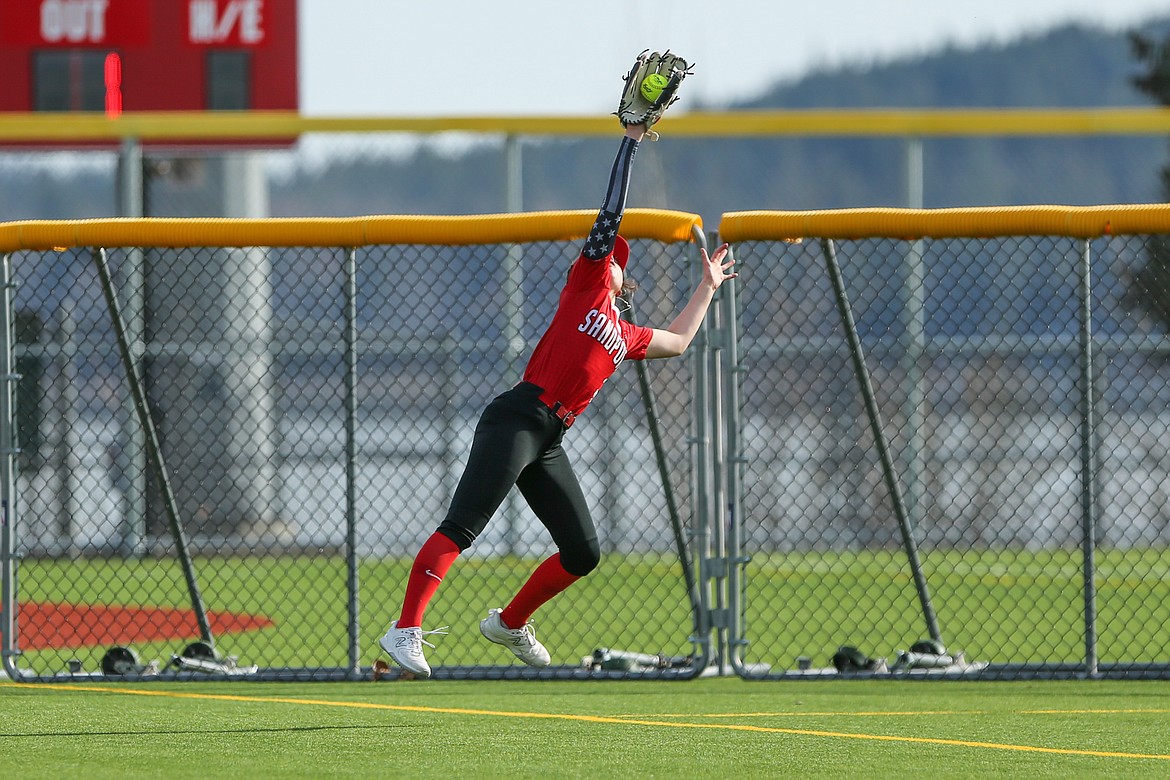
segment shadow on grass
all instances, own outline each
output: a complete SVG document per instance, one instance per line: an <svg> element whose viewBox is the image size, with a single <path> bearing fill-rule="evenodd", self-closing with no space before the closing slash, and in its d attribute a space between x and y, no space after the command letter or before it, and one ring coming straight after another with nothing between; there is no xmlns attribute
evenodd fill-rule
<svg viewBox="0 0 1170 780"><path fill-rule="evenodd" d="M0 733L0 739L41 738L61 737L67 738L124 736L162 736L232 734L258 734L316 732L350 730L399 730L420 727L424 724L417 725L359 725L311 726L268 728L202 729L164 729L132 731L128 730L108 731L39 732L19 733Z"/></svg>

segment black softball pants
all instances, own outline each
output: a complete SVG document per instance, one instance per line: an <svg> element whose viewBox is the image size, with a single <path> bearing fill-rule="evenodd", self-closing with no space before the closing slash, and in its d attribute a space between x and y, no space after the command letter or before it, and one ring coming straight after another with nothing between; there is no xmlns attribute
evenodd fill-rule
<svg viewBox="0 0 1170 780"><path fill-rule="evenodd" d="M523 382L493 399L483 412L476 428L468 461L446 516L438 529L462 549L467 550L485 528L513 485L518 487L529 506L549 532L560 553L561 564L571 575L584 576L594 569L600 561L600 549L595 528L583 492L562 445L564 426L539 399L541 387Z"/></svg>

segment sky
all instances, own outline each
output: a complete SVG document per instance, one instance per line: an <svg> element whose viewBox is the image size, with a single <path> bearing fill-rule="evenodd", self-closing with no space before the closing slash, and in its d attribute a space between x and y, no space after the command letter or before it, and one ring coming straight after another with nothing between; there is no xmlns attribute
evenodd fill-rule
<svg viewBox="0 0 1170 780"><path fill-rule="evenodd" d="M299 0L301 113L307 116L573 116L607 114L615 109L624 74L639 51L670 49L695 63L675 110L686 109L687 98L710 110L759 95L775 83L834 66L871 64L931 52L949 45L962 47L1008 41L1075 21L1124 30L1154 18L1170 17L1170 0L816 0L797 4L775 0L675 0L651 3L640 0L408 0Z"/></svg>

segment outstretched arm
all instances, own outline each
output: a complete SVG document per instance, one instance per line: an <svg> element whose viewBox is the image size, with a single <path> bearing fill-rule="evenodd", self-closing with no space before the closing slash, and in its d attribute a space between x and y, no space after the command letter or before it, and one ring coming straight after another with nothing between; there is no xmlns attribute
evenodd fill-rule
<svg viewBox="0 0 1170 780"><path fill-rule="evenodd" d="M585 244L583 251L584 256L591 260L602 260L613 251L626 204L627 191L630 183L633 158L646 131L645 125L637 124L627 127L612 167L605 197Z"/></svg>
<svg viewBox="0 0 1170 780"><path fill-rule="evenodd" d="M681 355L686 351L700 327L715 293L725 280L737 277L736 273L729 271L735 260L726 260L729 245L725 244L717 249L710 257L705 249L701 249L703 276L698 286L683 309L665 329L654 329L646 354L647 359L673 357Z"/></svg>

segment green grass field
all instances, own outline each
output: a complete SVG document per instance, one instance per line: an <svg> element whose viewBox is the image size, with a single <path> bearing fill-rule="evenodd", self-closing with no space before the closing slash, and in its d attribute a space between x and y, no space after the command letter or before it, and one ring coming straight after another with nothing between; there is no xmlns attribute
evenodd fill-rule
<svg viewBox="0 0 1170 780"><path fill-rule="evenodd" d="M685 682L617 681L561 682L410 681L350 683L258 683L28 684L0 683L0 753L5 778L250 778L382 777L581 778L907 778L1164 778L1170 774L1170 683L1101 681L1000 682L880 681L749 682L736 679L708 678Z"/></svg>
<svg viewBox="0 0 1170 780"><path fill-rule="evenodd" d="M692 680L276 682L144 681L0 682L0 776L7 778L263 777L689 777L900 778L924 774L941 777L1153 778L1170 776L1170 681L1066 680L995 682L907 679L745 681L732 676ZM921 619L903 559L890 551L849 553L755 556L746 568L747 659L780 666L809 649L820 663L843 637L862 636L879 651L921 633ZM993 660L1074 661L1080 658L1080 564L1075 551L932 552L924 558L947 639ZM266 615L273 627L218 637L220 651L259 666L345 667L347 658L344 562L337 557L198 558L198 571L208 608ZM687 653L690 618L677 563L668 557L606 557L599 571L541 610L537 622L556 664L573 665L598 645L652 652ZM182 607L188 604L180 569L173 560L24 561L19 572L21 600ZM1131 660L1167 662L1170 564L1163 550L1102 554L1098 583L1107 648L1128 647ZM433 665L508 663L478 636L475 621L523 581L533 560L468 558L451 571L427 622L453 626L428 655ZM409 561L363 562L360 606L363 667L377 658L376 639L397 602ZM18 658L19 667L44 675L59 673L73 657L92 671L104 647L35 649ZM143 660L169 657L183 642L135 644Z"/></svg>
<svg viewBox="0 0 1170 780"><path fill-rule="evenodd" d="M266 667L346 667L348 654L345 560L335 557L258 557L196 560L207 608L261 614L274 620L273 628L216 638L217 647L226 655L239 655L241 662ZM667 559L610 557L597 576L590 576L574 586L573 595L549 604L538 617L542 639L554 650L554 664L576 664L596 646L630 647L631 642L643 643L654 652L688 654L691 619L676 562ZM97 560L89 561L33 561L21 566L20 596L23 601L58 601L186 607L190 604L178 564L168 560ZM428 625L452 625L451 634L436 641L435 662L450 665L470 665L506 662L507 658L486 657L477 624L489 607L502 607L535 565L530 559L469 559L452 569L431 607ZM362 661L367 668L377 656L376 641L396 615L410 561L370 561L360 566L362 646L370 651ZM105 647L29 651L20 659L21 667L43 675L63 671L67 659L77 658L88 671L96 669ZM130 643L143 659L167 659L185 643L169 642Z"/></svg>
<svg viewBox="0 0 1170 780"><path fill-rule="evenodd" d="M823 666L840 644L856 644L871 655L887 656L924 635L923 620L904 557L896 551L755 555L745 568L745 661L793 669L796 656L807 655ZM967 653L968 660L996 663L1075 663L1084 659L1082 574L1078 550L929 551L922 558L947 646ZM215 638L221 652L262 667L347 667L348 656L345 560L335 556L197 558L197 570L207 608L263 615L275 622L271 628ZM690 653L691 618L677 562L669 556L605 556L600 569L537 613L538 629L558 665L574 665L599 646L680 656ZM1103 551L1098 558L1099 661L1103 662L1170 663L1170 558L1165 550ZM19 596L25 601L185 607L190 605L179 565L170 559L28 560L20 567ZM505 661L486 654L476 625L488 607L502 606L535 565L532 559L470 557L454 566L427 615L427 627L452 626L428 655L436 665L496 664ZM360 565L361 664L368 667L377 656L376 640L396 611L410 561L373 559ZM78 659L88 671L97 668L105 647L27 650L19 666L44 676L64 671L67 660ZM169 659L185 642L130 643L143 659Z"/></svg>

